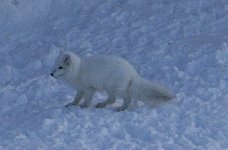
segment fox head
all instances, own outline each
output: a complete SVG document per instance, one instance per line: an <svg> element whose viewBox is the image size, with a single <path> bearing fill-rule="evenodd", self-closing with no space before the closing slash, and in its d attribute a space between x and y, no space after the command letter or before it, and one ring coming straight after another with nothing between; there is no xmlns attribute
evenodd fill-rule
<svg viewBox="0 0 228 150"><path fill-rule="evenodd" d="M72 63L72 62L71 58L72 59L70 54L66 53L65 54L62 50L59 55L56 59L53 71L51 72L51 76L52 76L57 79L60 79L65 78L70 71Z"/></svg>

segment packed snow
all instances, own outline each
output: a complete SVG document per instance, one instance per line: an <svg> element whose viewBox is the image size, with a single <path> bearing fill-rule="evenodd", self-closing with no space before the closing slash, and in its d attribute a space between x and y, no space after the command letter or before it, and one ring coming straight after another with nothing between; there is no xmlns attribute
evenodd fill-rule
<svg viewBox="0 0 228 150"><path fill-rule="evenodd" d="M113 1L101 0L63 0L59 1L51 0L0 0L0 7L0 150L43 149L94 149L107 149L184 150L188 149L201 150L207 149L214 150L228 149L228 0L222 0L130 0L117 0ZM96 103L106 99L106 93L96 93L90 108L70 107L65 109L64 105L72 101L77 91L63 82L56 80L49 75L60 48L73 52L82 57L103 54L119 56L129 61L143 77L162 84L170 88L178 97L171 102L163 106L152 108L141 102L125 111L119 112L113 111L116 105L120 105L122 101L119 98L116 104L102 109L95 108Z"/></svg>

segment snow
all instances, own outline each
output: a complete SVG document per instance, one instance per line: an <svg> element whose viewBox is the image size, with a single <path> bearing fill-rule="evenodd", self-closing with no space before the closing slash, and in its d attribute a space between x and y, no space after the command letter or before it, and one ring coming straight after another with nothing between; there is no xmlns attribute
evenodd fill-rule
<svg viewBox="0 0 228 150"><path fill-rule="evenodd" d="M206 149L217 150L228 149L228 67L228 0L200 0L196 1L184 0L168 1L162 0L117 0L113 1L97 0L82 1L78 0L63 0L59 1L49 0L30 1L22 0L1 0L0 5L0 121L0 150L23 149L155 149L163 150ZM59 52L59 47L75 52L82 57L100 54L116 55L127 59L143 77L164 84L175 92L178 97L171 103L161 107L151 108L145 105L139 105L124 112L113 112L113 106L102 109L97 109L93 106L106 98L105 93L96 93L91 107L84 109L73 107L65 108L64 105L73 100L76 91L64 83L54 79L49 75L55 60ZM122 102L118 100L117 106Z"/></svg>

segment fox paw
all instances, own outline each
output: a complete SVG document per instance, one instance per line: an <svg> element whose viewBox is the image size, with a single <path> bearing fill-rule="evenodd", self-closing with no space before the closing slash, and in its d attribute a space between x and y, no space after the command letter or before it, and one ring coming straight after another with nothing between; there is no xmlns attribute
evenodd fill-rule
<svg viewBox="0 0 228 150"><path fill-rule="evenodd" d="M96 106L96 108L102 108L106 106L106 104L104 103L98 103Z"/></svg>
<svg viewBox="0 0 228 150"><path fill-rule="evenodd" d="M115 108L115 112L116 111L118 112L123 111L127 109L124 107L117 107L119 108Z"/></svg>
<svg viewBox="0 0 228 150"><path fill-rule="evenodd" d="M70 102L72 103L68 103L68 104L64 106L67 107L76 105L78 105L73 102Z"/></svg>
<svg viewBox="0 0 228 150"><path fill-rule="evenodd" d="M85 108L89 106L86 104L82 104L78 106L81 108Z"/></svg>

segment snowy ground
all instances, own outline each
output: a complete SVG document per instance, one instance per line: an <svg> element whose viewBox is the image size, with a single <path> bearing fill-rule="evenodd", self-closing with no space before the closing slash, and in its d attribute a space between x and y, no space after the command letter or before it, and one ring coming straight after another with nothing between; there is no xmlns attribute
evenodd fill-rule
<svg viewBox="0 0 228 150"><path fill-rule="evenodd" d="M116 149L136 149L177 150L196 149L201 150L206 149L217 150L228 149L228 4L227 0L145 0L117 0L113 1L101 0L63 0L59 1L49 0L0 0L0 7L0 146L1 150L13 149ZM63 106L72 100L76 91L67 85L48 76L58 52L58 47L73 51L83 57L98 54L110 54L120 56L128 60L138 71L145 78L162 83L174 91L178 98L171 104L156 108L150 108L146 106L139 106L123 112L114 112L112 107L101 109L94 108L95 103L105 98L104 94L97 94L94 99L93 104L90 108L84 109L76 107L64 108Z"/></svg>

